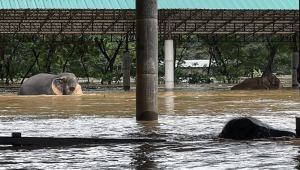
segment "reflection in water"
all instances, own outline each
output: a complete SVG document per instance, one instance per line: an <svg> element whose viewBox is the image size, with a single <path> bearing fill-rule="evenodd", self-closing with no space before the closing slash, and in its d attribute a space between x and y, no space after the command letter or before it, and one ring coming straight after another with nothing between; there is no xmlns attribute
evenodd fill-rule
<svg viewBox="0 0 300 170"><path fill-rule="evenodd" d="M85 94L81 96L18 96L14 94L0 96L0 126L1 136L10 136L12 132L21 132L23 136L68 137L128 138L163 138L168 140L164 143L153 143L113 144L93 145L93 147L71 147L23 149L14 150L0 149L0 168L9 169L100 169L150 169L290 169L294 169L299 163L299 142L294 140L270 140L234 141L217 139L216 137L228 120L240 116L253 116L274 127L291 131L295 130L295 117L300 116L299 109L299 90L249 91L238 91L222 90L196 91L186 90L188 91L158 92L159 121L153 122L135 122L135 92L103 92L92 94Z"/></svg>
<svg viewBox="0 0 300 170"><path fill-rule="evenodd" d="M133 157L133 162L131 163L135 168L136 169L140 170L149 169L157 169L155 161L155 157L153 156L156 149L156 144L154 143L147 143L143 144L137 145L133 152L132 159ZM156 121L149 121L151 122L143 121L139 121L137 122L138 126L138 133L134 134L130 134L130 136L136 137L140 137L145 138L143 137L150 138L159 138L161 137L159 133L160 131L159 126L161 125Z"/></svg>
<svg viewBox="0 0 300 170"><path fill-rule="evenodd" d="M165 102L166 110L168 114L174 114L174 96L175 98L174 93L174 91L166 91L165 94Z"/></svg>
<svg viewBox="0 0 300 170"><path fill-rule="evenodd" d="M141 170L150 169L157 169L155 161L153 156L152 158L154 151L155 153L156 148L155 144L151 144L145 143L147 144L142 144L135 149L134 152L133 159L135 160L131 163L134 165L135 169Z"/></svg>

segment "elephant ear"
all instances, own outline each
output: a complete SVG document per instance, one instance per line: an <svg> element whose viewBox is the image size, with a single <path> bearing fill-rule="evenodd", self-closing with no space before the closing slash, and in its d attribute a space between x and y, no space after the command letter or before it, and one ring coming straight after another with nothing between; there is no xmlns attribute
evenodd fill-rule
<svg viewBox="0 0 300 170"><path fill-rule="evenodd" d="M268 74L264 76L268 79L268 80L271 84L272 83L274 79L274 75L271 73Z"/></svg>
<svg viewBox="0 0 300 170"><path fill-rule="evenodd" d="M55 78L52 83L52 89L54 93L58 95L62 95L63 94L63 90L65 85L67 81L67 77L57 77L59 78Z"/></svg>
<svg viewBox="0 0 300 170"><path fill-rule="evenodd" d="M67 81L67 77L59 77L54 80L55 81L61 83L66 83Z"/></svg>
<svg viewBox="0 0 300 170"><path fill-rule="evenodd" d="M263 85L266 89L269 89L270 85L270 82L268 78L266 77L262 77L262 81Z"/></svg>

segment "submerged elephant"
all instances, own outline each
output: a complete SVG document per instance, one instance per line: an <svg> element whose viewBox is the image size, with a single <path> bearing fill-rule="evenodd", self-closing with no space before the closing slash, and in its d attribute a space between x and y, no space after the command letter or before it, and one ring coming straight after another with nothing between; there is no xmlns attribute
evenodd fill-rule
<svg viewBox="0 0 300 170"><path fill-rule="evenodd" d="M251 78L245 80L241 83L232 87L231 90L243 90L260 89L282 89L283 87L280 81L274 74L271 73L261 77Z"/></svg>
<svg viewBox="0 0 300 170"><path fill-rule="evenodd" d="M82 91L81 87L78 83L77 77L72 73L62 73L57 75L41 73L31 77L22 85L18 93L18 95L39 95L43 94L50 95L81 95Z"/></svg>
<svg viewBox="0 0 300 170"><path fill-rule="evenodd" d="M232 139L239 140L245 140L262 138L279 137L287 136L290 137L296 137L296 134L292 132L275 129L259 120L252 117L245 117L241 118L236 118L229 121L225 126L222 131L219 135L220 138Z"/></svg>

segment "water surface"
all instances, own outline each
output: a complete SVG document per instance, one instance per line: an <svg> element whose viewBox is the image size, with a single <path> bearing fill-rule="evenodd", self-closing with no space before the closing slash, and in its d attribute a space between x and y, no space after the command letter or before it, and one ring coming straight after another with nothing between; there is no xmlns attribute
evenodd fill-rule
<svg viewBox="0 0 300 170"><path fill-rule="evenodd" d="M18 96L14 94L4 94L0 96L0 128L1 136L10 136L12 132L21 132L23 136L46 137L86 137L109 138L162 138L168 141L163 143L106 144L89 146L84 145L46 148L8 148L4 146L0 147L0 169L173 169L297 169L300 158L299 141L292 139L282 139L243 141L237 141L218 139L218 135L227 121L235 117L246 116L252 116L274 127L295 132L295 117L300 116L299 109L299 90L291 90L261 91L199 90L188 89L171 92L159 92L158 98L159 108L159 122L136 122L135 117L135 92L105 92L89 93L82 96Z"/></svg>

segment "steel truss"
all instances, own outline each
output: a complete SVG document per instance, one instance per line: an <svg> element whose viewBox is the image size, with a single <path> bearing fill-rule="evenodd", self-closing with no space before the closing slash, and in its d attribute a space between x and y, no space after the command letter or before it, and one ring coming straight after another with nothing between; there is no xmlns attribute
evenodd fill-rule
<svg viewBox="0 0 300 170"><path fill-rule="evenodd" d="M288 37L294 34L299 35L299 10L205 10L201 9L191 10L158 10L158 27L160 36L166 36L170 34L173 36L190 36L195 35L199 37L246 37L241 41L250 41L249 37L254 37L254 35L258 35L262 37L276 35ZM17 35L23 34L28 35L34 34L45 35L51 34L70 35L112 35L116 34L120 35L129 34L134 38L135 30L135 10L90 9L84 9L80 10L76 9L14 9L0 9L0 34Z"/></svg>

